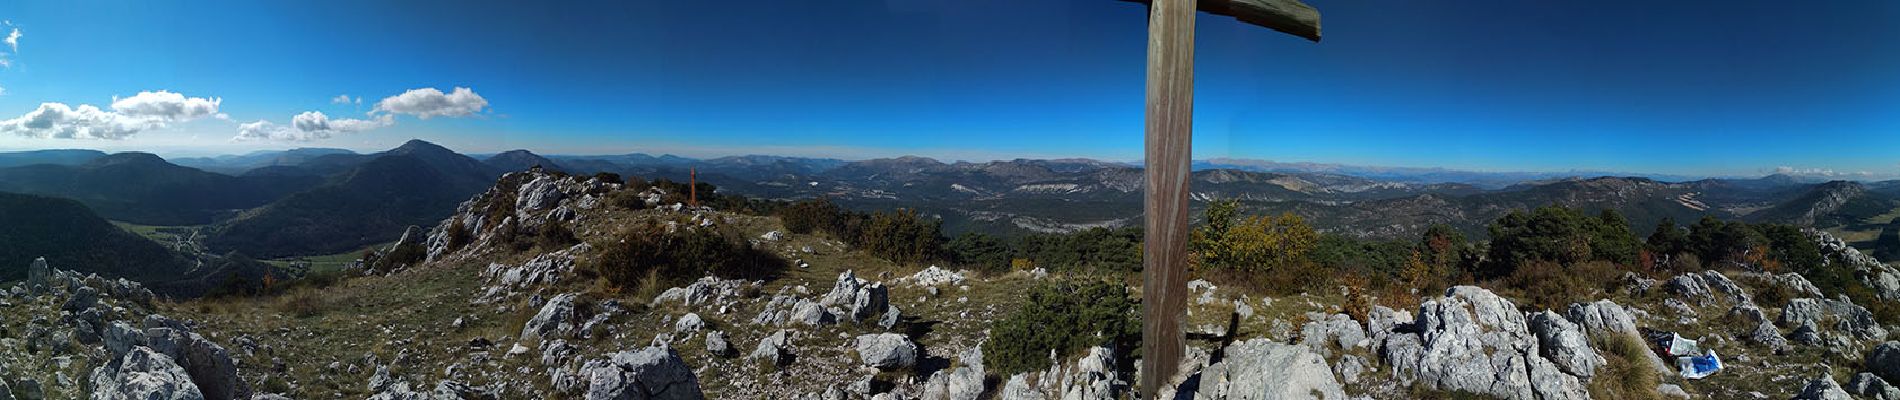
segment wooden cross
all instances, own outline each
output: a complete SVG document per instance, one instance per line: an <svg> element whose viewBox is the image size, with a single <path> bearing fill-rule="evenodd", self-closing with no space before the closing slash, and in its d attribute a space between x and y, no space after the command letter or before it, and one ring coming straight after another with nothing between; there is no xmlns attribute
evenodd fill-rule
<svg viewBox="0 0 1900 400"><path fill-rule="evenodd" d="M1143 399L1153 399L1158 389L1175 374L1185 346L1183 313L1186 299L1187 254L1193 71L1193 43L1195 10L1226 16L1318 42L1320 35L1318 10L1296 0L1125 0L1150 3L1146 88L1144 223L1143 348L1140 387Z"/></svg>

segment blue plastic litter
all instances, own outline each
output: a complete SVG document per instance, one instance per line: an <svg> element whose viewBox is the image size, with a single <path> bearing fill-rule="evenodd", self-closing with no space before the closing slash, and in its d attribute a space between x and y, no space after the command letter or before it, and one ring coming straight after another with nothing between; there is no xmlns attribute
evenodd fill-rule
<svg viewBox="0 0 1900 400"><path fill-rule="evenodd" d="M1677 361L1681 376L1690 379L1700 379L1710 375L1722 369L1722 363L1719 357L1715 354L1713 350L1709 350L1704 356L1689 356L1679 357Z"/></svg>

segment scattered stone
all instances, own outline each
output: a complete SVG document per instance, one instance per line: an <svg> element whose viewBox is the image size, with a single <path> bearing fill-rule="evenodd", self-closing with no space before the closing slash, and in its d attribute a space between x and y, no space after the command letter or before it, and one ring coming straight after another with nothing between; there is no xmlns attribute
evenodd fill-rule
<svg viewBox="0 0 1900 400"><path fill-rule="evenodd" d="M688 333L695 332L705 327L705 323L701 319L696 313L687 313L674 323L674 332L679 333Z"/></svg>
<svg viewBox="0 0 1900 400"><path fill-rule="evenodd" d="M704 395L694 373L673 350L654 347L649 347L636 351L623 351L612 355L608 358L588 361L581 369L581 373L587 380L585 400L612 400L619 399L692 400L703 399Z"/></svg>
<svg viewBox="0 0 1900 400"><path fill-rule="evenodd" d="M942 285L959 285L963 283L966 278L962 272L946 270L933 265L921 271L908 277L899 280L906 281L915 286L919 286L932 287Z"/></svg>
<svg viewBox="0 0 1900 400"><path fill-rule="evenodd" d="M856 349L863 365L881 369L892 369L909 367L916 364L917 356L917 346L902 335L891 333L859 335L856 339Z"/></svg>
<svg viewBox="0 0 1900 400"><path fill-rule="evenodd" d="M982 347L971 347L958 355L958 368L946 371L939 371L932 375L924 382L921 398L925 400L977 400L984 392L984 372Z"/></svg>
<svg viewBox="0 0 1900 400"><path fill-rule="evenodd" d="M727 335L722 331L711 331L705 337L705 347L709 354L717 356L728 356L732 351L731 347L728 342Z"/></svg>
<svg viewBox="0 0 1900 400"><path fill-rule="evenodd" d="M539 338L556 338L571 337L576 327L579 317L576 313L574 303L579 293L567 293L556 296L541 307L540 311L525 324L520 335L523 340Z"/></svg>
<svg viewBox="0 0 1900 400"><path fill-rule="evenodd" d="M1849 393L1878 400L1900 400L1900 387L1895 387L1875 374L1867 372L1862 372L1855 375L1850 381L1845 390Z"/></svg>
<svg viewBox="0 0 1900 400"><path fill-rule="evenodd" d="M1657 393L1664 396L1672 398L1687 399L1691 398L1690 394L1686 392L1683 388L1678 385L1672 384L1659 384L1656 389Z"/></svg>
<svg viewBox="0 0 1900 400"><path fill-rule="evenodd" d="M761 359L778 366L786 366L794 362L795 356L791 351L790 334L788 330L780 330L762 340L747 357L754 359Z"/></svg>
<svg viewBox="0 0 1900 400"><path fill-rule="evenodd" d="M1852 398L1831 376L1823 375L1809 381L1795 398L1798 400L1852 400Z"/></svg>
<svg viewBox="0 0 1900 400"><path fill-rule="evenodd" d="M1876 346L1865 360L1865 364L1870 372L1890 382L1900 381L1900 342L1892 341L1887 341Z"/></svg>

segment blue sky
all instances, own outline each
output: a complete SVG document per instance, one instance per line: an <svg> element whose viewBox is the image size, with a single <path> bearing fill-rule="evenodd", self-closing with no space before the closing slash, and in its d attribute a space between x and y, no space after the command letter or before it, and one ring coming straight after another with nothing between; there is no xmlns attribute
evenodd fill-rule
<svg viewBox="0 0 1900 400"><path fill-rule="evenodd" d="M298 147L387 148L420 137L470 153L522 148L553 154L664 153L705 156L753 153L861 158L914 154L950 159L1086 157L1131 161L1140 157L1146 10L1141 4L1106 0L762 0L493 3L462 1L156 1L4 2L0 17L21 32L0 77L0 123L1 149L90 148L196 155ZM1198 26L1195 156L1492 170L1603 170L1685 174L1753 175L1781 167L1900 175L1900 23L1900 2L1867 0L1800 3L1756 1L1505 1L1382 2L1310 0L1324 14L1325 40L1318 45L1210 14ZM104 123L116 129L62 135L113 137L68 139L26 119L45 116L43 102L66 106L67 127Z"/></svg>

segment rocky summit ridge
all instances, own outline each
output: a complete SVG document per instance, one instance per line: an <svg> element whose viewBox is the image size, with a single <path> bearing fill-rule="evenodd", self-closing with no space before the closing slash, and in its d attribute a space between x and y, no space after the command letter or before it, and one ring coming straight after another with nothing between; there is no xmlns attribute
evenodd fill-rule
<svg viewBox="0 0 1900 400"><path fill-rule="evenodd" d="M268 297L164 301L134 282L83 276L36 262L27 279L0 292L0 393L16 398L189 399L371 398L376 399L681 399L714 398L855 399L1132 399L1138 359L1104 342L1071 354L1050 353L1048 368L1004 374L984 356L997 350L994 322L1021 305L1027 287L1076 277L1040 270L991 274L887 263L822 236L786 233L778 219L667 203L664 191L554 172L514 172L431 229L410 231L384 254L415 253L411 262L367 265L334 284ZM1631 274L1606 285L1603 298L1554 309L1531 309L1505 292L1470 285L1411 295L1416 305L1349 312L1340 292L1264 297L1198 280L1191 285L1189 357L1164 394L1173 399L1398 399L1460 394L1507 399L1611 398L1625 378L1642 375L1646 392L1709 398L1900 398L1900 344L1868 305L1824 293L1804 275L1743 270L1687 272L1658 279ZM749 247L787 259L787 267L772 277L705 277L627 292L603 288L588 267L629 227L652 223L673 231L727 229L742 233ZM1832 264L1854 272L1848 283L1885 301L1900 299L1900 272L1822 232L1806 232ZM1702 380L1686 380L1645 344L1659 331L1694 338L1723 357L1726 368ZM553 225L567 227L577 239L572 245L518 247L512 237Z"/></svg>

